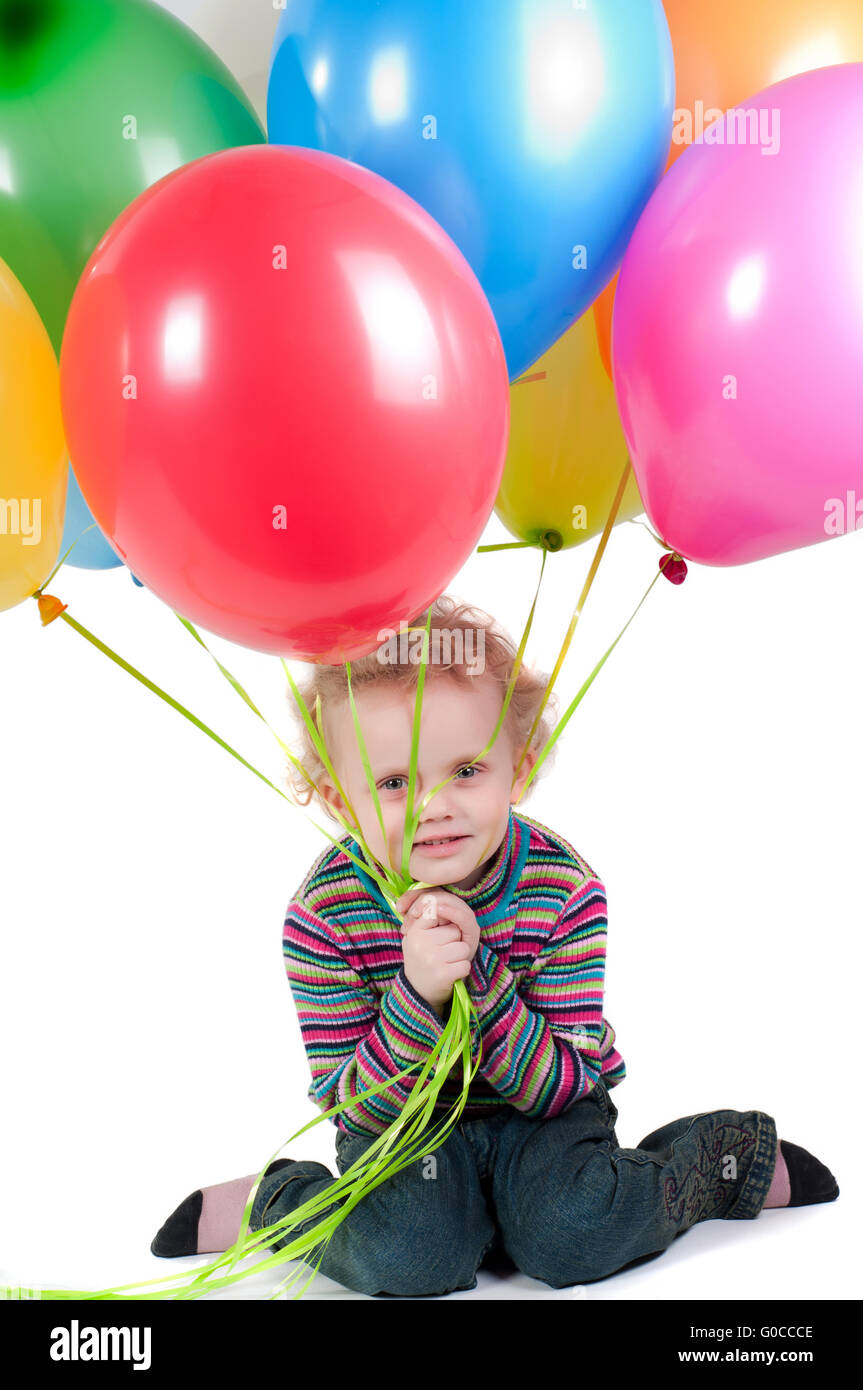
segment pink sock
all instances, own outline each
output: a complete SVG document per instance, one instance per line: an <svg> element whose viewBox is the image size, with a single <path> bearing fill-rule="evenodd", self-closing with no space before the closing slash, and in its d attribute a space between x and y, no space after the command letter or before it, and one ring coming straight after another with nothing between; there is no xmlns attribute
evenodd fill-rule
<svg viewBox="0 0 863 1390"><path fill-rule="evenodd" d="M257 1174L251 1175L201 1189L203 1201L198 1227L197 1254L218 1253L227 1250L238 1238L243 1211Z"/></svg>
<svg viewBox="0 0 863 1390"><path fill-rule="evenodd" d="M777 1139L776 1162L774 1172L770 1187L764 1204L764 1208L787 1206L790 1200L790 1180L786 1163Z"/></svg>

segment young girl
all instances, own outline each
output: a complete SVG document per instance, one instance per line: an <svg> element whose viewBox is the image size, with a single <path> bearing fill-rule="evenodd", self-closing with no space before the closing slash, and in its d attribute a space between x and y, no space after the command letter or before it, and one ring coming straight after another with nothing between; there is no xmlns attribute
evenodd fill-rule
<svg viewBox="0 0 863 1390"><path fill-rule="evenodd" d="M633 1150L617 1146L612 1091L626 1075L613 1028L603 1016L607 894L594 870L561 835L513 808L552 728L546 713L523 760L521 756L547 682L522 665L502 728L490 752L477 759L494 732L517 651L487 615L443 596L432 608L433 653L426 668L414 805L453 773L421 813L408 864L414 881L433 885L404 894L395 916L374 883L341 848L331 845L316 859L288 907L283 934L285 964L313 1079L308 1094L324 1112L424 1059L444 1028L454 983L464 979L480 1022L472 1044L482 1059L459 1122L435 1153L417 1160L367 1194L336 1228L318 1268L329 1278L365 1294L428 1297L475 1288L478 1267L502 1261L555 1288L596 1281L663 1252L678 1235L699 1221L754 1219L763 1208L833 1201L840 1192L831 1172L806 1150L778 1137L773 1117L763 1112L728 1109L686 1116L650 1133ZM418 665L390 659L389 644L350 667L357 708L384 820L384 840L356 741L344 668L316 666L302 693L310 709L320 695L326 748L367 844L381 864L400 865ZM235 1241L255 1174L191 1193L162 1226L150 1248L158 1256L222 1252ZM335 1181L319 1162L280 1159L265 1171L252 1206L250 1230L271 1225ZM335 1117L337 1166L342 1174L399 1114L415 1080L408 1077ZM329 806L355 822L307 738L299 755ZM439 1123L461 1088L451 1073L432 1118ZM442 649L483 651L482 662L438 659ZM271 1247L277 1250L323 1219L323 1212ZM311 799L305 782L294 784L300 800ZM358 843L346 835L341 842L362 858Z"/></svg>

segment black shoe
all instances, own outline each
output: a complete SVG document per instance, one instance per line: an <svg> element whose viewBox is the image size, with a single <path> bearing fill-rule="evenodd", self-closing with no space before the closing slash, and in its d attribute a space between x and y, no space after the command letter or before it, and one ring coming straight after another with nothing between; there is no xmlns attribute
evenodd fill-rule
<svg viewBox="0 0 863 1390"><path fill-rule="evenodd" d="M782 1138L780 1145L790 1178L790 1199L787 1206L797 1206L832 1201L838 1197L839 1189L834 1176L828 1168L804 1148Z"/></svg>
<svg viewBox="0 0 863 1390"><path fill-rule="evenodd" d="M202 1190L198 1189L185 1198L167 1219L154 1238L150 1246L151 1254L162 1257L197 1255L198 1226L202 1208L203 1198ZM265 1169L264 1177L294 1161L284 1158L276 1160Z"/></svg>

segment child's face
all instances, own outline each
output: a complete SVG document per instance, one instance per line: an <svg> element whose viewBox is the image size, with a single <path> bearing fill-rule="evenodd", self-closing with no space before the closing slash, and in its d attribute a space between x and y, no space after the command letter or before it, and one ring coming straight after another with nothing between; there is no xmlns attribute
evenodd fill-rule
<svg viewBox="0 0 863 1390"><path fill-rule="evenodd" d="M414 799L414 811L427 793L452 774L453 778L432 797L420 816L409 860L411 879L437 885L452 884L466 890L476 883L505 836L510 805L517 800L536 760L536 751L525 756L516 783L512 783L518 755L505 723L491 750L475 764L471 761L485 748L494 731L502 706L502 694L494 682L479 676L469 689L443 674L431 678L427 675L423 693ZM400 871L416 691L399 691L382 684L361 690L356 696L358 715L380 803L386 834L385 846L357 742L349 705L343 702L328 714L325 725L331 762L357 815L364 840L379 861ZM323 798L342 813L349 825L354 822L331 780L325 776L319 783ZM433 849L419 842L439 837L459 837L449 848Z"/></svg>

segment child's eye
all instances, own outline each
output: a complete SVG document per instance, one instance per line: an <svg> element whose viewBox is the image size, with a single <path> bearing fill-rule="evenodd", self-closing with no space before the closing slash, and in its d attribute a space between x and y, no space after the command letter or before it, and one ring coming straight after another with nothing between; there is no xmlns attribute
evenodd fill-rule
<svg viewBox="0 0 863 1390"><path fill-rule="evenodd" d="M381 789L388 791L396 791L402 789L399 787L395 787L391 784L398 783L406 783L406 778L399 776L394 776L384 780L380 785ZM459 778L461 773L472 774L466 778L461 778L461 780L473 780L473 774L478 773L479 769L476 765L464 765L455 776Z"/></svg>
<svg viewBox="0 0 863 1390"><path fill-rule="evenodd" d="M389 790L394 790L394 788L390 785L395 782L405 782L406 778L395 776L385 779L380 785L382 789Z"/></svg>

